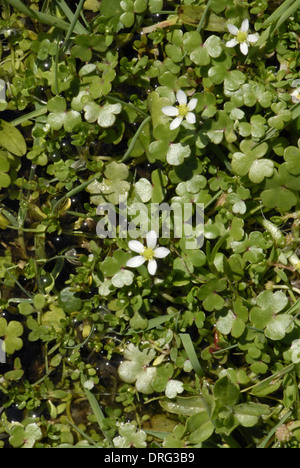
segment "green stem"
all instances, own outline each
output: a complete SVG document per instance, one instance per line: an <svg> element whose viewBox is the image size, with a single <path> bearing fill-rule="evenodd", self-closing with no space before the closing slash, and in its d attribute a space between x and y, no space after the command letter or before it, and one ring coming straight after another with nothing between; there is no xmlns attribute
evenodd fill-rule
<svg viewBox="0 0 300 468"><path fill-rule="evenodd" d="M20 125L21 124L26 121L31 120L35 118L43 115L47 113L48 111L47 106L44 106L40 108L35 110L16 119L10 122L11 125L16 126Z"/></svg>
<svg viewBox="0 0 300 468"><path fill-rule="evenodd" d="M72 428L76 431L85 439L92 445L90 446L95 446L95 448L100 448L94 440L85 433L70 420L68 419L65 420L72 426Z"/></svg>
<svg viewBox="0 0 300 468"><path fill-rule="evenodd" d="M55 212L59 206L61 202L68 198L70 198L74 196L83 190L89 185L100 177L101 173L97 173L93 178L81 184L77 187L73 189L66 194L58 200L55 204L53 208L53 212Z"/></svg>
<svg viewBox="0 0 300 468"><path fill-rule="evenodd" d="M76 24L79 18L85 0L80 0L80 1L74 14L70 25L65 38L64 43L62 47L62 50L65 50L67 44L72 34Z"/></svg>
<svg viewBox="0 0 300 468"><path fill-rule="evenodd" d="M145 125L151 121L151 116L148 116L148 117L144 119L131 141L131 142L126 152L121 160L122 163L128 160L133 149L139 136Z"/></svg>
<svg viewBox="0 0 300 468"><path fill-rule="evenodd" d="M134 105L132 104L110 95L106 97L108 98L107 99L112 101L115 102L120 103L124 106L126 106L134 110L139 113L145 117L149 116L145 112Z"/></svg>
<svg viewBox="0 0 300 468"><path fill-rule="evenodd" d="M73 12L72 11L64 0L56 0L56 3L63 12L68 19L72 17L73 16ZM80 24L82 23L77 22L79 23L75 26L79 29L83 29L82 30L81 34L88 34L89 32L89 28L87 29L85 29L83 25Z"/></svg>
<svg viewBox="0 0 300 468"><path fill-rule="evenodd" d="M43 24L47 24L49 26L56 27L63 30L68 31L70 26L67 22L55 16L34 10L30 8L26 5L20 0L4 0L14 8L22 13L27 17L30 17ZM79 22L74 29L77 34L82 34L87 33L86 28L85 30Z"/></svg>
<svg viewBox="0 0 300 468"><path fill-rule="evenodd" d="M285 423L292 415L292 413L294 412L290 411L284 415L280 420L277 425L275 425L263 440L257 447L258 448L265 448L267 444L272 437L275 433L278 427Z"/></svg>
<svg viewBox="0 0 300 468"><path fill-rule="evenodd" d="M16 278L12 275L8 269L6 269L6 273L14 280L15 284L17 284L18 287L23 291L25 295L31 299L32 299L32 295L22 286Z"/></svg>
<svg viewBox="0 0 300 468"><path fill-rule="evenodd" d="M57 97L59 94L59 88L58 71L58 65L59 59L60 47L59 47L61 36L59 31L57 38L56 50L55 59L55 90Z"/></svg>
<svg viewBox="0 0 300 468"><path fill-rule="evenodd" d="M200 32L202 28L208 14L208 13L212 0L208 0L207 4L204 11L200 21L197 27L197 31Z"/></svg>
<svg viewBox="0 0 300 468"><path fill-rule="evenodd" d="M222 195L223 191L224 190L219 190L207 203L204 208L204 210L208 210L206 209L216 200Z"/></svg>

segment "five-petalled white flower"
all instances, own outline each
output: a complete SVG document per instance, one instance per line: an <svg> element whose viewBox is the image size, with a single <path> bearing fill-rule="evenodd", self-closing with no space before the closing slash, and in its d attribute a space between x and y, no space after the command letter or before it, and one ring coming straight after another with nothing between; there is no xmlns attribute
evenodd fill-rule
<svg viewBox="0 0 300 468"><path fill-rule="evenodd" d="M290 93L293 102L296 103L300 101L300 79L297 79L292 82L292 88L294 88L294 90Z"/></svg>
<svg viewBox="0 0 300 468"><path fill-rule="evenodd" d="M230 33L236 37L226 42L226 47L234 47L239 44L241 52L245 55L248 55L249 46L257 42L259 35L256 33L252 34L248 34L249 28L249 19L244 19L239 30L235 25L231 24L227 24L227 27Z"/></svg>
<svg viewBox="0 0 300 468"><path fill-rule="evenodd" d="M187 100L187 96L183 90L179 90L176 94L176 98L178 102L179 106L166 106L161 109L163 113L168 116L175 117L175 119L171 122L170 127L171 130L178 128L185 117L188 123L193 124L196 122L196 115L192 112L195 108L197 104L198 100L196 98L192 98L188 104Z"/></svg>
<svg viewBox="0 0 300 468"><path fill-rule="evenodd" d="M135 252L141 254L132 258L127 261L126 266L136 268L142 265L148 260L148 271L150 275L155 275L157 269L157 265L156 258L165 258L170 252L170 250L164 247L157 247L157 234L153 229L152 231L148 232L146 236L146 247L140 241L134 240L129 241L128 245L131 250Z"/></svg>

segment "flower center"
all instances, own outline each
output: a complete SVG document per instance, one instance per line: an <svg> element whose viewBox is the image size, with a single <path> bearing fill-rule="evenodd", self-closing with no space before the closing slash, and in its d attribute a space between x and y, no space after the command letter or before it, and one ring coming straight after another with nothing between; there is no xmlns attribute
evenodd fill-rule
<svg viewBox="0 0 300 468"><path fill-rule="evenodd" d="M245 32L239 31L236 37L237 41L240 43L245 42L247 38L248 34Z"/></svg>
<svg viewBox="0 0 300 468"><path fill-rule="evenodd" d="M185 117L188 113L189 111L187 105L183 104L184 105L179 105L178 108L179 115L182 117Z"/></svg>
<svg viewBox="0 0 300 468"><path fill-rule="evenodd" d="M154 250L150 248L145 248L142 254L145 259L148 260L149 260L153 259L154 255Z"/></svg>

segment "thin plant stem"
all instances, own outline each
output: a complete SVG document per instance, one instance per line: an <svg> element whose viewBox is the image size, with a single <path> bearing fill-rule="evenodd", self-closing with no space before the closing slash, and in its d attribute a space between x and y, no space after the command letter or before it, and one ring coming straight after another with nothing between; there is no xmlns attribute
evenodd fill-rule
<svg viewBox="0 0 300 468"><path fill-rule="evenodd" d="M26 5L20 0L6 0L6 2L16 9L22 13L27 17L29 17L43 24L47 24L49 26L56 27L63 30L68 31L69 27L70 27L69 23L53 15L37 11L30 8ZM82 28L76 25L76 31L78 34L83 32Z"/></svg>
<svg viewBox="0 0 300 468"><path fill-rule="evenodd" d="M200 32L202 28L208 14L212 0L208 0L207 4L204 11L200 21L197 27L197 31Z"/></svg>
<svg viewBox="0 0 300 468"><path fill-rule="evenodd" d="M142 110L138 108L134 105L131 103L129 103L120 99L116 97L112 96L108 95L110 96L107 96L107 99L112 101L114 102L121 103L121 104L130 108L134 110L139 113L145 117L146 117L149 115Z"/></svg>
<svg viewBox="0 0 300 468"><path fill-rule="evenodd" d="M126 152L121 160L122 163L128 160L132 151L141 132L145 126L145 125L151 121L151 116L146 117L139 127L137 131L132 139L130 144Z"/></svg>
<svg viewBox="0 0 300 468"><path fill-rule="evenodd" d="M75 12L68 30L63 44L62 49L64 51L73 32L75 28L75 26L79 18L85 0L80 0L80 1Z"/></svg>

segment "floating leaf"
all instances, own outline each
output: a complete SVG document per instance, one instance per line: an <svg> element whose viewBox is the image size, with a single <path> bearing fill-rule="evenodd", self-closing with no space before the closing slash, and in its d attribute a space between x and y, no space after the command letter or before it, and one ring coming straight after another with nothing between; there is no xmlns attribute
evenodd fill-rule
<svg viewBox="0 0 300 468"><path fill-rule="evenodd" d="M168 163L175 166L179 165L183 163L185 158L187 158L190 156L191 152L190 148L187 146L185 146L180 143L174 143L169 146L166 157Z"/></svg>
<svg viewBox="0 0 300 468"><path fill-rule="evenodd" d="M273 171L274 165L273 161L266 159L261 159L266 153L268 149L267 143L262 143L258 145L254 145L256 144L250 140L243 140L240 145L241 152L235 152L232 157L232 169L239 175L248 175L250 180L255 183L259 183L263 181L265 177L270 177L273 175Z"/></svg>
<svg viewBox="0 0 300 468"><path fill-rule="evenodd" d="M12 354L16 351L20 350L23 346L23 342L20 337L23 333L23 327L21 323L16 321L11 321L7 323L6 319L0 316L0 336L4 336L4 340L5 352L8 354Z"/></svg>
<svg viewBox="0 0 300 468"><path fill-rule="evenodd" d="M262 202L269 208L279 208L283 212L287 212L297 203L298 197L300 180L300 176L295 176L289 173L286 164L288 163L284 163L279 166L278 170L274 170L272 177L266 180L265 185L265 190L262 191L261 196Z"/></svg>
<svg viewBox="0 0 300 468"><path fill-rule="evenodd" d="M19 130L9 123L1 119L0 122L0 145L16 156L22 156L26 154L27 148L26 142L23 136Z"/></svg>
<svg viewBox="0 0 300 468"><path fill-rule="evenodd" d="M118 272L112 277L111 281L114 287L121 288L125 286L129 286L133 283L134 277L134 273L128 270L124 269L122 269L122 270Z"/></svg>
<svg viewBox="0 0 300 468"><path fill-rule="evenodd" d="M136 182L135 186L135 190L143 203L145 203L151 200L152 196L153 189L152 185L147 179L143 178Z"/></svg>
<svg viewBox="0 0 300 468"><path fill-rule="evenodd" d="M266 336L273 340L281 340L285 335L293 324L289 315L281 314L280 313L286 306L288 304L288 300L285 294L281 291L277 291L274 293L271 291L262 291L257 298L257 306L253 307L250 313L250 319L254 326L261 329L265 329Z"/></svg>
<svg viewBox="0 0 300 468"><path fill-rule="evenodd" d="M114 124L116 119L116 115L120 113L122 109L121 104L105 104L104 106L100 106L94 102L90 102L84 106L85 115L85 119L89 122L93 122L97 121L100 126L104 128L108 128Z"/></svg>
<svg viewBox="0 0 300 468"><path fill-rule="evenodd" d="M300 173L300 150L298 147L292 146L288 146L284 151L284 159L286 162L286 168L288 172L294 175L299 175Z"/></svg>
<svg viewBox="0 0 300 468"><path fill-rule="evenodd" d="M120 364L118 371L120 378L124 381L130 383L135 383L137 391L147 394L153 393L153 389L151 383L156 375L157 369L154 367L148 367L148 365L153 359L155 355L155 351L152 349L145 349L141 351L131 343L130 343L124 351L124 356L126 360Z"/></svg>

